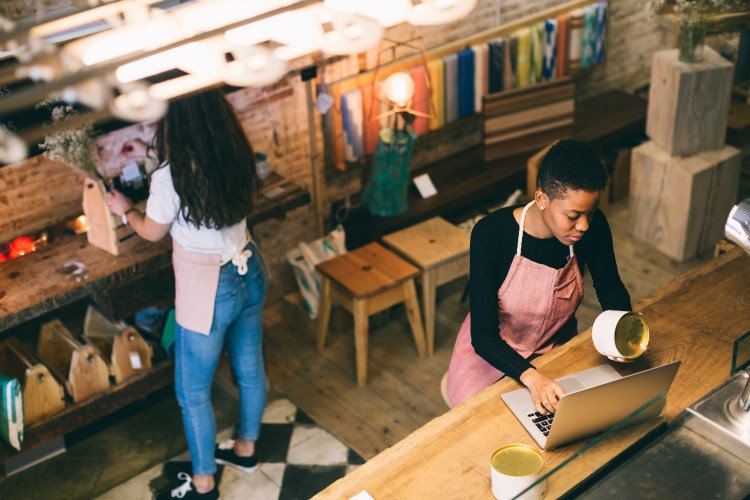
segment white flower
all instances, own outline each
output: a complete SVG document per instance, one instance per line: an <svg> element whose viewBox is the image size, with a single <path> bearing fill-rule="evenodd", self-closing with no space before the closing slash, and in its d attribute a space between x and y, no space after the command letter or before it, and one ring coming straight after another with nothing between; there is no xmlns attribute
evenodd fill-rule
<svg viewBox="0 0 750 500"><path fill-rule="evenodd" d="M97 169L96 160L98 156L95 142L98 135L91 121L76 128L66 128L46 136L44 142L38 146L45 151L44 155L51 160L63 162L69 166L82 170L97 177L101 177ZM44 101L36 106L38 108L47 106L51 108L52 123L57 124L63 123L79 113L71 105L58 102Z"/></svg>

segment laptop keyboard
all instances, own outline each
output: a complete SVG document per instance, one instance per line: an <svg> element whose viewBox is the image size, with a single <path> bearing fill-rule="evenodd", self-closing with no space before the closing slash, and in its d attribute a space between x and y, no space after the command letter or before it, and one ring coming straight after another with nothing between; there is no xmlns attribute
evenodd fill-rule
<svg viewBox="0 0 750 500"><path fill-rule="evenodd" d="M554 414L552 413L544 415L538 412L534 412L527 415L532 421L545 437L549 435L549 430L553 422Z"/></svg>

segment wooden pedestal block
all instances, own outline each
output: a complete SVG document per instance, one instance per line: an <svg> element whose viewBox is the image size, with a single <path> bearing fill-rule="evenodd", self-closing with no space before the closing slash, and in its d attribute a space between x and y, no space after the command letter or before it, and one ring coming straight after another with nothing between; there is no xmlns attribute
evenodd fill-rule
<svg viewBox="0 0 750 500"><path fill-rule="evenodd" d="M75 402L79 402L109 389L109 369L94 345L79 343L59 320L54 320L41 326L37 349L39 358L43 361L58 378L65 381L66 389Z"/></svg>
<svg viewBox="0 0 750 500"><path fill-rule="evenodd" d="M29 424L46 416L54 414L64 409L65 405L63 387L52 375L46 366L41 363L30 353L24 347L14 336L0 345L0 366L3 373L21 381L23 388L24 423Z"/></svg>
<svg viewBox="0 0 750 500"><path fill-rule="evenodd" d="M111 213L109 209L106 190L102 181L86 177L84 181L83 200L83 209L89 229L87 235L89 243L114 255L119 255L119 243L136 235L130 226L123 224L121 218ZM141 211L145 211L145 201L135 204Z"/></svg>
<svg viewBox="0 0 750 500"><path fill-rule="evenodd" d="M655 52L653 59L646 132L648 136L670 156L688 156L701 152L721 149L724 145L732 89L733 65L706 45L704 52L704 60L699 63L684 63L678 60L678 49Z"/></svg>
<svg viewBox="0 0 750 500"><path fill-rule="evenodd" d="M84 336L87 341L95 345L109 365L110 373L118 384L131 377L144 372L152 367L152 350L135 328L123 323L112 323L94 308L89 305L84 322Z"/></svg>
<svg viewBox="0 0 750 500"><path fill-rule="evenodd" d="M650 141L634 149L631 164L630 203L630 232L639 239L655 247L679 262L712 251L715 243L723 236L726 218L736 200L741 162L741 151L730 146L684 158L670 156Z"/></svg>

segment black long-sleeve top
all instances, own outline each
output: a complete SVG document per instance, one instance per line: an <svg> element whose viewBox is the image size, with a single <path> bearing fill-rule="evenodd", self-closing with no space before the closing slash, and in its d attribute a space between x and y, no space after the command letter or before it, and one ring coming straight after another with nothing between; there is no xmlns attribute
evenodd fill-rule
<svg viewBox="0 0 750 500"><path fill-rule="evenodd" d="M508 207L490 214L478 222L472 231L470 249L470 292L471 338L474 351L495 368L518 380L521 374L533 366L501 338L498 331L503 327L500 321L498 302L498 292L507 275L517 248L519 225L512 214L515 207ZM603 213L598 209L593 216L588 230L573 248L582 274L588 264L599 301L604 310L632 310L630 297L619 275L614 254L611 231ZM557 269L566 266L569 248L554 237L539 239L524 232L521 252L522 256L538 263ZM563 327L577 331L577 319L573 316Z"/></svg>

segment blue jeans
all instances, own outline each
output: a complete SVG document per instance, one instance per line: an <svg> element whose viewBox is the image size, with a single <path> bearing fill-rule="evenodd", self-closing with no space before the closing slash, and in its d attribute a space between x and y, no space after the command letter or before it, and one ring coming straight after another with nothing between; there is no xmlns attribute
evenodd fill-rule
<svg viewBox="0 0 750 500"><path fill-rule="evenodd" d="M229 262L221 268L210 335L207 336L176 325L175 378L176 396L182 412L183 422L192 460L193 474L207 475L215 473L214 451L216 436L216 423L211 401L212 380L225 342L234 372L238 380L240 397L240 420L238 437L244 440L256 441L259 435L261 419L266 400L266 383L262 347L262 309L266 291L266 280L261 259L255 246L247 245L254 254L247 260L248 270L244 276L239 275L235 266Z"/></svg>

